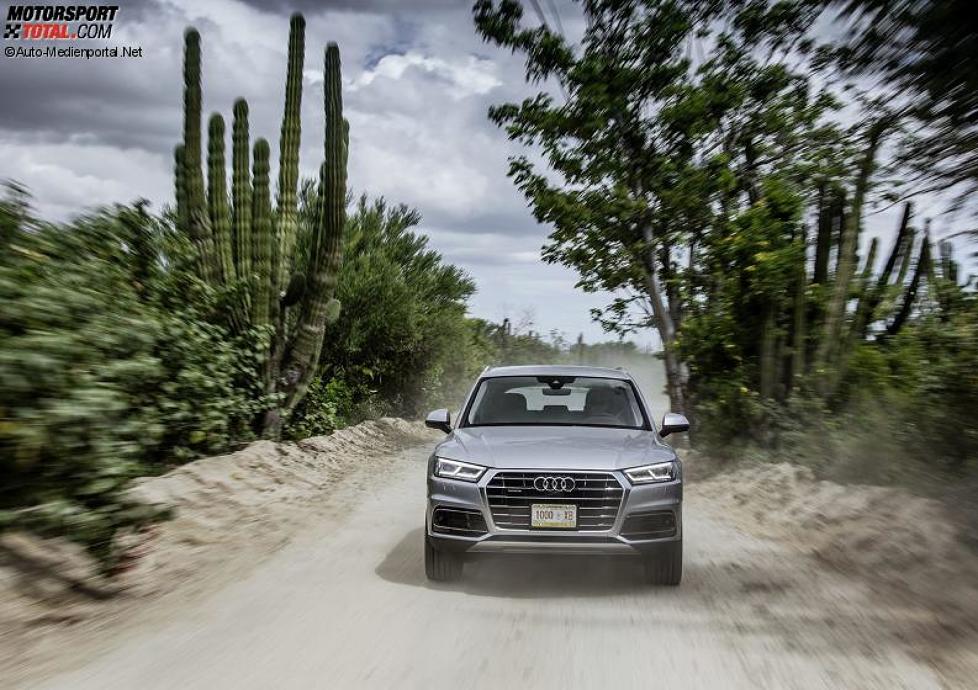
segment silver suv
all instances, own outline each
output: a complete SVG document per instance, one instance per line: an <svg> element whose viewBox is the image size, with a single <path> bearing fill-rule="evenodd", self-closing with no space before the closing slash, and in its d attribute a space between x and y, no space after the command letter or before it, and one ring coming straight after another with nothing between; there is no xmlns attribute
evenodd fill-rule
<svg viewBox="0 0 978 690"><path fill-rule="evenodd" d="M491 552L630 555L645 558L647 578L655 584L678 585L682 574L682 466L675 452L661 438L690 428L685 416L667 413L657 431L651 420L647 404L633 378L624 370L573 366L515 366L486 369L472 388L454 425L447 409L430 412L425 424L448 434L436 447L428 462L425 555L426 575L433 580L452 580L461 575L466 554Z"/></svg>

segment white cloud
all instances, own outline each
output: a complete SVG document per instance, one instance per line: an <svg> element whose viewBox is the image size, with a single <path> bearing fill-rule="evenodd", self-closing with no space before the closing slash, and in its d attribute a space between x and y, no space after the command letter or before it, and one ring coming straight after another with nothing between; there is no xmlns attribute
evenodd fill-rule
<svg viewBox="0 0 978 690"><path fill-rule="evenodd" d="M359 76L350 83L349 89L354 92L372 84L377 78L397 80L402 79L407 71L413 68L444 81L449 85L447 92L454 101L472 95L484 95L502 83L496 75L496 67L490 60L469 56L462 62L450 62L440 58L428 56L413 51L403 54L389 54L381 58L373 69L363 71Z"/></svg>
<svg viewBox="0 0 978 690"><path fill-rule="evenodd" d="M158 211L160 201L168 198L172 184L169 161L160 155L136 149L123 149L111 146L69 142L50 144L17 141L0 137L0 160L4 161L7 170L13 171L12 178L25 185L34 195L34 205L42 217L50 219L66 219L101 205L131 202L141 197L151 199Z"/></svg>

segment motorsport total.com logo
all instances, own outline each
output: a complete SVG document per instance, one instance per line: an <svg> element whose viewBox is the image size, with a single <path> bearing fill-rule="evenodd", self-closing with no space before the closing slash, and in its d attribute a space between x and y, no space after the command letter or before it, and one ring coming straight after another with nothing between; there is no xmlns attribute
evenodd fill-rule
<svg viewBox="0 0 978 690"><path fill-rule="evenodd" d="M101 5L10 5L7 10L4 28L4 40L24 41L98 39L111 39L113 23L119 10L119 6Z"/></svg>

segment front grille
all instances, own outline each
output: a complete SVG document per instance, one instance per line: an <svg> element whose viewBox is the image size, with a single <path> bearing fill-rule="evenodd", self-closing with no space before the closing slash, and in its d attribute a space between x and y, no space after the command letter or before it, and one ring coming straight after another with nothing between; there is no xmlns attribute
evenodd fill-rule
<svg viewBox="0 0 978 690"><path fill-rule="evenodd" d="M486 486L486 496L495 526L504 529L530 529L531 517L531 504L542 503L575 504L577 508L577 529L584 531L604 531L612 528L619 512L624 489L612 474L606 473L589 473L558 471L538 472L507 472L496 473ZM574 480L575 488L571 491L540 491L534 487L534 481L539 477L568 477Z"/></svg>
<svg viewBox="0 0 978 690"><path fill-rule="evenodd" d="M480 536L488 531L482 512L476 510L442 507L438 507L433 511L432 522L433 531L448 534L453 534L459 536Z"/></svg>
<svg viewBox="0 0 978 690"><path fill-rule="evenodd" d="M621 536L632 539L649 539L669 537L676 535L676 523L675 514L671 511L655 511L646 513L631 514L626 517L621 530Z"/></svg>

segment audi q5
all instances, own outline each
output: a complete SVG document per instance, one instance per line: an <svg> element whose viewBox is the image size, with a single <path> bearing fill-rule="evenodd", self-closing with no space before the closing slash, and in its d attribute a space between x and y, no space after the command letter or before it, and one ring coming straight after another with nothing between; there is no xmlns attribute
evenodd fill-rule
<svg viewBox="0 0 978 690"><path fill-rule="evenodd" d="M512 366L486 369L475 383L455 420L445 408L430 413L425 424L448 434L435 448L427 467L427 499L424 553L427 578L438 581L458 579L469 554L488 553L625 555L643 559L648 580L654 584L679 585L682 574L682 463L663 437L689 429L688 421L681 414L666 414L657 429L652 421L649 407L633 377L621 369L568 366Z"/></svg>

